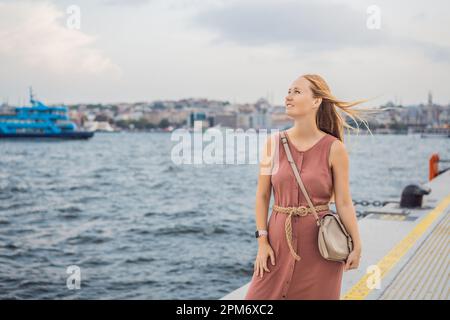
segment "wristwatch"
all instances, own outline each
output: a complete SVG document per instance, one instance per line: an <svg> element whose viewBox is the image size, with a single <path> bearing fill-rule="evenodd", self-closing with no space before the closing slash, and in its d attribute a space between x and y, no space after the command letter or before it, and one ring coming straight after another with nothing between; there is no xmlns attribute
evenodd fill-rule
<svg viewBox="0 0 450 320"><path fill-rule="evenodd" d="M255 233L255 237L257 238L261 236L266 235L267 237L268 233L267 230L256 230Z"/></svg>

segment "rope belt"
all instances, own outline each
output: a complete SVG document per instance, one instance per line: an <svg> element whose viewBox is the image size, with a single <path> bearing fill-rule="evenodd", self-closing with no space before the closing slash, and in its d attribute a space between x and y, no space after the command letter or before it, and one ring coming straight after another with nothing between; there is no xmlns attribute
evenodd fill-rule
<svg viewBox="0 0 450 320"><path fill-rule="evenodd" d="M282 207L277 205L273 205L273 210L280 213L284 213L290 215L286 218L285 227L285 231L286 237L290 251L293 256L295 260L299 260L302 258L293 250L292 239L292 216L305 216L313 213L312 208L307 206L291 207ZM314 207L317 212L330 210L329 209L328 203L323 205L319 205Z"/></svg>

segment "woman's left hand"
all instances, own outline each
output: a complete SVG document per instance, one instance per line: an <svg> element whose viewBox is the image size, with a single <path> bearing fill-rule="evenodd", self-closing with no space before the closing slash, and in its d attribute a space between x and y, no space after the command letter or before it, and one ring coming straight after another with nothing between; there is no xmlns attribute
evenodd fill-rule
<svg viewBox="0 0 450 320"><path fill-rule="evenodd" d="M357 250L353 250L349 255L345 263L344 270L345 271L347 271L353 269L357 269L359 265L361 256L361 251Z"/></svg>

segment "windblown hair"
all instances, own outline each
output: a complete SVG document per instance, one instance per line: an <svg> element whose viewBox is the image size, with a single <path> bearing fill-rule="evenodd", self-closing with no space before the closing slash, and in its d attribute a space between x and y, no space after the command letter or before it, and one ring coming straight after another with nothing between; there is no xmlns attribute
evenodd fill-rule
<svg viewBox="0 0 450 320"><path fill-rule="evenodd" d="M359 125L358 120L363 123L372 135L366 119L361 116L362 113L377 111L374 109L350 109L359 104L369 101L369 99L366 99L349 102L343 101L334 96L325 80L321 76L314 74L301 75L310 82L310 87L315 98L323 98L316 115L316 123L319 129L334 136L343 142L344 136L344 128L351 129L357 129L346 122L345 115L349 116L355 123L359 131Z"/></svg>
<svg viewBox="0 0 450 320"><path fill-rule="evenodd" d="M381 111L372 108L358 109L350 109L353 107L362 103L369 101L369 99L365 99L349 102L340 100L333 95L327 83L321 76L314 74L308 74L301 76L310 82L310 87L315 98L322 98L322 101L316 114L316 124L319 129L332 135L339 139L342 142L344 142L344 128L351 130L357 129L359 132L359 125L358 120L363 123L372 135L367 120L360 115L363 113L368 113ZM350 125L346 120L346 116L350 117L355 123L357 128ZM335 194L333 189L330 202L335 202Z"/></svg>

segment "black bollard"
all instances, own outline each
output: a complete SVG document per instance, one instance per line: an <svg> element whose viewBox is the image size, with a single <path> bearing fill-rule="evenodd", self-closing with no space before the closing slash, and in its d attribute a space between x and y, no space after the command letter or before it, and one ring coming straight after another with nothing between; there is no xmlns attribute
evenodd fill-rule
<svg viewBox="0 0 450 320"><path fill-rule="evenodd" d="M405 208L414 208L421 207L422 203L423 195L428 195L431 191L431 189L420 186L415 184L412 184L405 187L402 192L400 204L400 207Z"/></svg>

